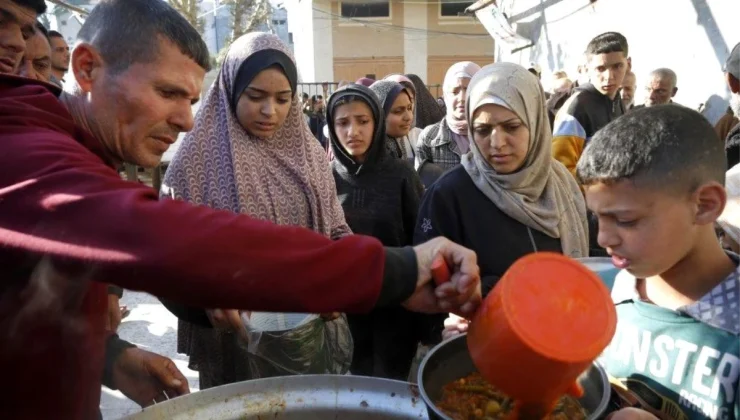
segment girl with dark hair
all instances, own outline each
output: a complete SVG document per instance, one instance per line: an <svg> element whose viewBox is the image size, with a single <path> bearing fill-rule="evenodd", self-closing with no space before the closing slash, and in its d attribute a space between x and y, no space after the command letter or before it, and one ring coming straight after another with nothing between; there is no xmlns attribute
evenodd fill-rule
<svg viewBox="0 0 740 420"><path fill-rule="evenodd" d="M387 154L384 111L372 90L358 84L350 84L336 91L330 98L327 109L327 119L330 142L335 158L331 164L337 188L338 197L344 211L347 222L354 233L374 236L386 246L406 246L412 243L416 217L423 189L420 179L411 166ZM415 315L400 307L377 309L366 315L348 315L354 343L354 348L351 372L355 374L406 380L419 338L415 334L414 321Z"/></svg>

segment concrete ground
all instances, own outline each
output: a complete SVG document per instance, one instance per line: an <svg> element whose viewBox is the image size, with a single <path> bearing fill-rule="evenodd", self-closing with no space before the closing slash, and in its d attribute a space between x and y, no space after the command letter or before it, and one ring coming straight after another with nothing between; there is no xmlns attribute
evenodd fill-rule
<svg viewBox="0 0 740 420"><path fill-rule="evenodd" d="M192 371L187 368L187 357L176 352L177 320L157 299L145 293L125 291L120 303L127 306L131 311L130 315L122 321L118 331L120 337L135 344L139 347L168 357L173 360L189 382L191 392L196 392L199 388L197 372ZM101 394L101 411L105 420L119 419L125 416L138 412L142 409L135 403L129 400L119 392L102 387Z"/></svg>

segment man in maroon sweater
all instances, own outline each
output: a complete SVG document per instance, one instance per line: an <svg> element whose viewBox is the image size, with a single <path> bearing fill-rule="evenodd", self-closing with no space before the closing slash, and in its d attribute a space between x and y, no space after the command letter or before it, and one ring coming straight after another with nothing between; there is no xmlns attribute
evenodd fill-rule
<svg viewBox="0 0 740 420"><path fill-rule="evenodd" d="M0 265L0 367L7 385L0 394L1 418L93 418L97 416L105 335L106 281L198 307L240 308L263 311L364 312L376 306L400 304L417 311L472 313L480 302L479 274L474 253L440 238L414 248L386 249L373 237L351 236L334 242L306 229L276 226L244 216L174 201L159 201L155 190L121 180L114 168L124 162L153 167L178 133L192 128L191 104L198 98L208 62L207 50L193 28L164 2L144 0L102 0L87 19L72 58L74 93L63 95L46 84L10 76L0 76ZM32 0L0 0L0 66L12 67L21 40L37 15ZM435 289L429 284L432 259L441 254L453 268L452 281Z"/></svg>

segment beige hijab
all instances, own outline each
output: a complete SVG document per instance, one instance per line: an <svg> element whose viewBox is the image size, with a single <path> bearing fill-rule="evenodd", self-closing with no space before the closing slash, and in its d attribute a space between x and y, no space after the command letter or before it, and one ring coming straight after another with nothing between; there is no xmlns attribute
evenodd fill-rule
<svg viewBox="0 0 740 420"><path fill-rule="evenodd" d="M497 103L504 105L515 113L529 129L530 134L529 149L523 166L519 171L509 174L498 174L482 155L469 129L471 152L462 157L462 164L478 188L482 192L505 213L516 220L553 238L560 238L563 254L573 257L588 257L588 232L585 203L581 192L574 178L563 165L552 158L551 151L552 136L545 107L544 92L538 80L524 68L512 63L496 63L484 67L473 77L467 90L466 109L468 123L472 128L472 115L482 104Z"/></svg>

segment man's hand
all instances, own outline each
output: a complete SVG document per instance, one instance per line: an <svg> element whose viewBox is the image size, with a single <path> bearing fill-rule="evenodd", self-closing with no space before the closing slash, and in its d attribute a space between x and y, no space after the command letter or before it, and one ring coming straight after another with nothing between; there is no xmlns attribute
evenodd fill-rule
<svg viewBox="0 0 740 420"><path fill-rule="evenodd" d="M208 310L205 312L214 328L228 331L237 332L244 329L244 325L242 321L238 310L216 309Z"/></svg>
<svg viewBox="0 0 740 420"><path fill-rule="evenodd" d="M448 318L444 322L444 329L442 335L443 341L463 333L467 332L469 324L469 320L465 319L451 313Z"/></svg>
<svg viewBox="0 0 740 420"><path fill-rule="evenodd" d="M477 309L482 299L480 283L480 277L476 254L472 251L454 243L441 236L414 247L417 256L418 274L416 292L403 304L407 309L424 313L430 313L453 312L464 317L470 317ZM451 281L434 288L430 282L432 278L431 267L433 261L437 255L442 255L450 268L451 276Z"/></svg>
<svg viewBox="0 0 740 420"><path fill-rule="evenodd" d="M108 303L106 325L106 330L116 333L122 319L122 315L118 296L114 294L108 294Z"/></svg>
<svg viewBox="0 0 740 420"><path fill-rule="evenodd" d="M160 355L137 348L128 348L122 352L116 360L113 369L113 385L120 390L123 394L143 407L172 398L190 393L187 380L177 368L172 360Z"/></svg>

